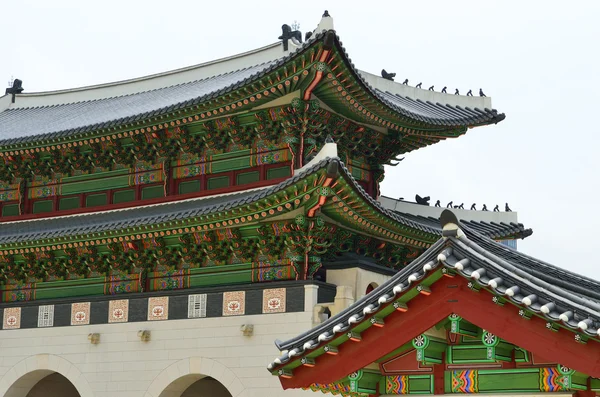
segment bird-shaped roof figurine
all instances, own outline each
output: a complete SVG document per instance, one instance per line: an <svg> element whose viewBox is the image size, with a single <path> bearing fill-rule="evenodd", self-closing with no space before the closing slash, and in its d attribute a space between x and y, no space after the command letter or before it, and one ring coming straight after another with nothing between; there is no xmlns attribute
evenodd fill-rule
<svg viewBox="0 0 600 397"><path fill-rule="evenodd" d="M479 96L482 97L486 97L486 96L482 90L481 87L479 91Z"/></svg>
<svg viewBox="0 0 600 397"><path fill-rule="evenodd" d="M382 69L381 74L382 78L386 79L387 80L394 81L394 77L396 76L396 73L389 73L384 69Z"/></svg>

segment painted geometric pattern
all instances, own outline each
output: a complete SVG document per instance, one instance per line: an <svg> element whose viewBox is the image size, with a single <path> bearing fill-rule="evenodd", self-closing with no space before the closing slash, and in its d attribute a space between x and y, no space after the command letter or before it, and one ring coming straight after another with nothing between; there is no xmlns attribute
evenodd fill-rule
<svg viewBox="0 0 600 397"><path fill-rule="evenodd" d="M281 313L286 311L286 288L278 288L276 289L267 289L263 290L263 306L262 313Z"/></svg>
<svg viewBox="0 0 600 397"><path fill-rule="evenodd" d="M129 301L125 299L126 300L113 300L109 301L109 305L108 322L111 323L120 323L128 321L128 314L129 304L128 306Z"/></svg>
<svg viewBox="0 0 600 397"><path fill-rule="evenodd" d="M293 269L289 260L279 260L272 263L266 262L252 262L252 282L263 282L281 280L289 280L294 278Z"/></svg>
<svg viewBox="0 0 600 397"><path fill-rule="evenodd" d="M3 318L3 329L16 329L20 328L21 322L21 308L5 308Z"/></svg>
<svg viewBox="0 0 600 397"><path fill-rule="evenodd" d="M168 320L168 307L169 297L153 297L148 299L148 321Z"/></svg>
<svg viewBox="0 0 600 397"><path fill-rule="evenodd" d="M386 393L391 394L408 394L408 376L404 375L397 376L386 376Z"/></svg>
<svg viewBox="0 0 600 397"><path fill-rule="evenodd" d="M340 394L343 396L350 396L352 393L349 385L345 385L341 383L325 384L314 383L309 386L310 390L315 391L320 391L324 393L330 393L334 395Z"/></svg>
<svg viewBox="0 0 600 397"><path fill-rule="evenodd" d="M565 391L570 389L569 383L569 376L563 374L559 372L557 368L540 368L540 391L545 392L552 392Z"/></svg>
<svg viewBox="0 0 600 397"><path fill-rule="evenodd" d="M88 325L90 321L90 302L82 302L80 303L73 303L71 306L71 325Z"/></svg>
<svg viewBox="0 0 600 397"><path fill-rule="evenodd" d="M188 296L188 318L199 318L206 317L207 294L195 294Z"/></svg>
<svg viewBox="0 0 600 397"><path fill-rule="evenodd" d="M45 305L39 306L38 313L38 327L52 327L54 318L54 305Z"/></svg>
<svg viewBox="0 0 600 397"><path fill-rule="evenodd" d="M452 371L452 393L478 393L478 374L477 370L465 370L463 371Z"/></svg>
<svg viewBox="0 0 600 397"><path fill-rule="evenodd" d="M28 301L32 299L32 292L34 291L35 285L31 283L22 283L24 284L10 285L4 285L3 300L5 302Z"/></svg>
<svg viewBox="0 0 600 397"><path fill-rule="evenodd" d="M171 290L187 288L189 285L189 269L181 269L179 270L168 271L158 272L152 272L150 276L152 280L151 285L151 291L167 290Z"/></svg>
<svg viewBox="0 0 600 397"><path fill-rule="evenodd" d="M234 292L223 292L223 316L245 315L245 291L236 291Z"/></svg>
<svg viewBox="0 0 600 397"><path fill-rule="evenodd" d="M139 292L139 274L128 274L126 275L115 275L106 277L105 283L104 294L107 295L113 295L121 293Z"/></svg>

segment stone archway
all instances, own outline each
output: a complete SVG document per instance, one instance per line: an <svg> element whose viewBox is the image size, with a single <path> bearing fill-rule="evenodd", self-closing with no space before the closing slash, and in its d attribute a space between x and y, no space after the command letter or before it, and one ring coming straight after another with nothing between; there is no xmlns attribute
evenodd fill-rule
<svg viewBox="0 0 600 397"><path fill-rule="evenodd" d="M161 372L152 383L146 392L145 397L182 397L187 390L198 386L199 382L203 382L201 386L209 388L220 393L217 397L245 397L246 391L242 383L232 371L222 364L209 358L191 357L179 361L172 364Z"/></svg>
<svg viewBox="0 0 600 397"><path fill-rule="evenodd" d="M41 395L50 396L47 392L54 389L58 392L57 396L72 397L93 397L93 393L85 378L77 368L70 362L59 356L48 354L42 354L29 357L14 365L0 380L0 396L9 397L22 397L27 396L31 393L35 394L45 390Z"/></svg>

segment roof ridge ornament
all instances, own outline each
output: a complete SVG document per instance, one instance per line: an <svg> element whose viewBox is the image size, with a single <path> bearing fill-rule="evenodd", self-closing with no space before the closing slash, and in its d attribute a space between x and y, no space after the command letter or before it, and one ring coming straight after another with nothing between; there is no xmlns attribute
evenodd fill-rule
<svg viewBox="0 0 600 397"><path fill-rule="evenodd" d="M440 216L440 221L442 228L442 237L445 239L449 237L466 237L464 233L459 226L459 221L455 214L451 210L445 209Z"/></svg>
<svg viewBox="0 0 600 397"><path fill-rule="evenodd" d="M325 10L322 16L322 18L314 32L312 32L316 34L325 31L334 30L334 28L333 19L327 10Z"/></svg>
<svg viewBox="0 0 600 397"><path fill-rule="evenodd" d="M22 86L22 80L18 79L14 79L12 82L12 86L5 89L5 95L12 94L12 103L15 103L16 94L20 94L22 93L24 89ZM9 85L11 84L9 81Z"/></svg>
<svg viewBox="0 0 600 397"><path fill-rule="evenodd" d="M292 39L293 40L297 40L298 44L302 43L302 33L298 30L292 30L292 27L286 24L282 24L282 35L277 38L283 41L283 51L287 52L289 48L288 44L288 40Z"/></svg>

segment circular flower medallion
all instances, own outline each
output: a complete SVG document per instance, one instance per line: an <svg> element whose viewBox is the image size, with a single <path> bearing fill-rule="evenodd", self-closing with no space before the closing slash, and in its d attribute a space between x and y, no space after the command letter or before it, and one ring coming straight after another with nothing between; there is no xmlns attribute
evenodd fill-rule
<svg viewBox="0 0 600 397"><path fill-rule="evenodd" d="M113 310L113 317L117 319L122 319L124 317L124 313L123 309L118 308Z"/></svg>
<svg viewBox="0 0 600 397"><path fill-rule="evenodd" d="M281 306L281 299L277 298L272 298L268 300L267 304L269 309L271 310L275 310L280 308Z"/></svg>
<svg viewBox="0 0 600 397"><path fill-rule="evenodd" d="M152 316L157 317L158 317L162 316L164 312L164 308L161 306L157 306L152 309Z"/></svg>
<svg viewBox="0 0 600 397"><path fill-rule="evenodd" d="M420 335L413 339L413 345L418 348L424 347L426 340L424 335Z"/></svg>
<svg viewBox="0 0 600 397"><path fill-rule="evenodd" d="M240 310L241 306L240 302L238 301L232 301L228 303L227 307L228 311L232 312L236 312Z"/></svg>
<svg viewBox="0 0 600 397"><path fill-rule="evenodd" d="M85 321L87 316L85 312L81 311L77 311L74 316L74 320L78 322L82 322Z"/></svg>

